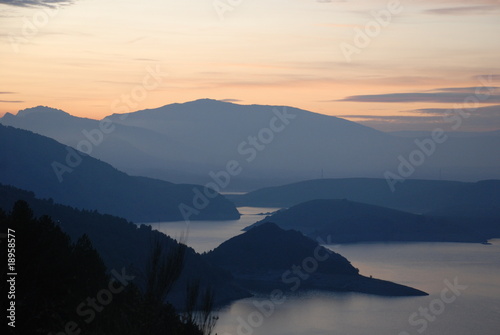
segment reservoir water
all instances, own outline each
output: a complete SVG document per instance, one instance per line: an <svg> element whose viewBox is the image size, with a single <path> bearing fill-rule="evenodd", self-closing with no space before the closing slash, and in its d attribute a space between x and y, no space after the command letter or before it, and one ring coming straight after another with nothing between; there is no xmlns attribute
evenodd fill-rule
<svg viewBox="0 0 500 335"><path fill-rule="evenodd" d="M323 334L368 335L448 334L459 335L500 335L500 240L492 240L490 245L458 243L384 243L333 245L326 246L344 256L365 275L392 281L417 288L429 293L426 297L394 298L352 293L309 292L298 295L285 292L285 302L278 304L269 304L269 296L256 297L237 301L219 311L219 319L214 333L221 335L227 334L264 335L318 335ZM208 251L228 239L241 233L242 228L265 217L255 214L274 210L267 208L239 208L240 212L244 214L240 220L218 222L212 221L190 222L187 244L199 252ZM181 236L186 227L185 222L151 223L153 228L175 237Z"/></svg>

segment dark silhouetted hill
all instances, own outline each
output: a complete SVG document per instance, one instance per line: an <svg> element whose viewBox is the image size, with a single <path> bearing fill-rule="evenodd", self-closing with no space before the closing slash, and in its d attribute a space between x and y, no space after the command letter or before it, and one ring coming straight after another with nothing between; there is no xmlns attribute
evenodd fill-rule
<svg viewBox="0 0 500 335"><path fill-rule="evenodd" d="M282 270L288 269L291 265L301 263L303 259L313 255L318 243L311 239L305 237L300 232L293 230L283 230L273 223L265 223L258 227L224 242L218 247L205 256L212 262L222 267L238 273L249 273ZM321 263L321 269L332 273L353 275L358 273L358 270L353 267L345 258L335 253L331 253L327 261ZM322 253L327 253L325 248Z"/></svg>
<svg viewBox="0 0 500 335"><path fill-rule="evenodd" d="M178 205L184 204L191 208L190 220L222 220L239 218L239 214L233 204L224 197L199 185L175 184L150 178L130 176L99 160L68 148L52 139L27 131L0 125L0 182L35 192L39 198L50 198L59 203L115 215L139 222L184 220ZM69 169L58 176L53 166L58 163ZM208 199L207 194L216 196ZM197 206L192 202L198 200Z"/></svg>
<svg viewBox="0 0 500 335"><path fill-rule="evenodd" d="M193 313L179 311L163 298L178 280L183 268L186 247L182 245L170 245L168 251L155 244L155 250L160 250L165 258L172 261L159 266L153 266L154 252L148 257L148 262L155 271L147 271L145 285L137 286L139 274L134 274L131 269L126 267L107 269L87 235L83 235L74 242L51 218L44 215L39 218L33 217L33 212L25 201L20 200L15 203L11 212L7 214L0 210L0 228L8 233L9 248L1 248L0 256L4 259L15 257L15 262L9 263L9 270L2 273L0 286L3 292L10 291L9 296L10 304L7 318L10 326L4 329L4 334L126 334L137 334L146 333L152 335L168 334L177 335L201 335L210 333L214 320L212 297L204 295L205 289L192 292L192 306L203 309L203 318L193 318ZM167 283L164 289L154 283L158 282ZM15 272L18 276L9 272Z"/></svg>
<svg viewBox="0 0 500 335"><path fill-rule="evenodd" d="M394 193L389 187L385 179L355 178L347 178L345 179L322 179L310 180L281 186L264 188L242 195L231 195L230 198L239 206L272 207L289 207L312 200L321 199L342 199L420 214L443 210L449 211L450 208L488 208L497 208L500 201L500 180L487 180L473 183L450 181L426 180L418 180L410 179L398 184Z"/></svg>
<svg viewBox="0 0 500 335"><path fill-rule="evenodd" d="M145 225L138 226L122 218L110 215L104 215L94 211L76 209L68 206L55 203L51 200L36 198L33 192L26 191L10 186L0 185L0 211L9 212L18 200L23 200L31 207L35 216L47 215L75 242L84 234L88 236L95 248L99 253L108 269L120 269L124 267L135 274L137 278L136 283L140 286L144 284L145 277L145 267L154 242L159 241L163 247L167 250L177 247L178 243L171 238ZM185 254L185 265L178 283L169 297L170 301L180 308L184 308L186 284L194 280L201 279L202 287L213 287L216 292L216 304L222 304L250 295L245 291L227 284L232 276L226 271L210 265L198 254L191 248L187 248Z"/></svg>
<svg viewBox="0 0 500 335"><path fill-rule="evenodd" d="M396 210L344 200L312 200L278 212L244 229L252 231L256 227L267 222L273 222L285 229L295 229L313 238L320 237L324 239L329 235L331 243L371 242L402 241L484 242L491 238L500 237L500 220L495 220L479 216L471 217L458 216L454 217L435 217L424 215L413 214Z"/></svg>
<svg viewBox="0 0 500 335"><path fill-rule="evenodd" d="M245 233L230 239L208 253L204 254L205 259L214 264L230 271L235 278L235 283L241 286L255 291L268 292L279 288L282 292L304 290L352 291L383 295L398 296L425 295L424 292L400 285L359 275L359 271L351 265L349 261L342 256L325 248L297 231L291 230L283 230L273 223L268 222L256 227Z"/></svg>

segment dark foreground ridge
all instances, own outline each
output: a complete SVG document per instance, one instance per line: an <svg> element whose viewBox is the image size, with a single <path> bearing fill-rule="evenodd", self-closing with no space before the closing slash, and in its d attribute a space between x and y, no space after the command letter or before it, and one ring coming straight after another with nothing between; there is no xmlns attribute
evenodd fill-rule
<svg viewBox="0 0 500 335"><path fill-rule="evenodd" d="M285 231L274 224L268 223L227 241L214 250L207 254L200 255L190 248L185 248L183 270L167 298L168 302L181 310L185 307L186 295L186 285L199 280L201 289L212 289L215 293L214 304L220 306L251 296L251 292L271 292L277 289L289 294L299 291L309 290L348 291L391 296L416 296L427 294L412 288L381 280L376 280L359 275L359 271L344 257L327 249L296 231ZM24 201L32 208L34 216L39 217L46 215L50 216L55 224L76 243L81 236L86 235L99 254L108 270L127 268L127 272L135 276L134 283L140 287L144 285L146 266L153 242L157 241L168 251L179 247L179 243L171 238L144 225L138 226L121 218L92 211L75 209L68 206L57 204L51 200L37 199L33 193L0 184L0 217L11 210L18 200Z"/></svg>
<svg viewBox="0 0 500 335"><path fill-rule="evenodd" d="M69 235L72 241L76 242L81 236L86 235L99 254L108 270L126 268L128 272L136 276L134 282L139 286L143 286L145 281L144 275L147 271L148 258L153 245L157 242L167 251L180 247L179 243L170 237L145 225L137 225L122 218L114 216L101 214L96 211L82 210L55 203L51 200L39 199L31 192L0 184L0 213L9 213L18 200L25 201L32 210L35 217L49 216L64 233ZM226 271L210 265L197 253L193 249L188 247L184 253L184 261L183 270L167 298L175 307L181 309L185 308L186 294L186 284L199 280L201 289L212 288L215 293L215 305L222 305L249 296L248 292L227 284L232 276ZM26 248L30 248L27 244Z"/></svg>
<svg viewBox="0 0 500 335"><path fill-rule="evenodd" d="M316 290L357 292L387 296L422 296L428 293L410 287L378 279L370 278L360 275L358 270L344 257L323 247L317 242L306 237L299 232L292 230L283 230L273 223L267 222L243 234L228 240L212 251L204 255L206 260L231 272L234 277L234 283L241 287L261 293L269 293L275 290L279 290L284 294L307 290Z"/></svg>

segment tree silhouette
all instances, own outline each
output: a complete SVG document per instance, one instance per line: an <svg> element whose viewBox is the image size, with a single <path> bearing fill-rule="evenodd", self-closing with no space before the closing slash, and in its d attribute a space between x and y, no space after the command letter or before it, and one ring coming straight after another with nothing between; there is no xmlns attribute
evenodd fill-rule
<svg viewBox="0 0 500 335"><path fill-rule="evenodd" d="M111 296L109 303L94 308L90 315L90 304L104 290L109 289L112 278L107 272L104 263L87 235L83 235L73 244L70 239L47 215L34 219L32 210L25 201L17 201L9 215L0 210L0 225L5 232L9 228L15 230L16 242L16 328L8 327L8 334L65 334L74 333L97 334L139 334L204 335L208 329L202 320L184 320L165 299L182 272L186 245L177 244L167 251L159 241L154 241L146 274L146 285L142 291L132 283L128 284ZM7 268L1 274L2 292L7 292L6 282ZM213 307L213 295L207 295L205 306ZM2 247L0 253L5 261L7 255L7 248ZM87 319L82 316L82 308L88 308Z"/></svg>

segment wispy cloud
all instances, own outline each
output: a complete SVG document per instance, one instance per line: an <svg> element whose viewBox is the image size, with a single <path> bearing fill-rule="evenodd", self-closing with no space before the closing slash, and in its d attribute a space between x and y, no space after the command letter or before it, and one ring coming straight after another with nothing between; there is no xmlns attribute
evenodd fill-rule
<svg viewBox="0 0 500 335"><path fill-rule="evenodd" d="M0 100L0 103L23 103L26 101L16 100ZM0 95L4 95L19 94L18 92L6 91L0 91Z"/></svg>
<svg viewBox="0 0 500 335"><path fill-rule="evenodd" d="M0 4L1 4L20 7L39 7L43 6L48 7L53 7L57 5L67 5L71 4L75 1L73 0L0 0Z"/></svg>
<svg viewBox="0 0 500 335"><path fill-rule="evenodd" d="M358 119L368 121L372 121L395 122L412 122L416 121L420 123L431 122L435 122L440 121L443 117L435 116L430 116L426 117L420 116L416 116L386 115L342 115L338 117L350 119Z"/></svg>
<svg viewBox="0 0 500 335"><path fill-rule="evenodd" d="M444 129L449 129L449 123L445 117L456 112L452 109L436 108L432 109L420 109L409 111L405 111L405 113L415 113L420 115L342 115L341 117L378 129L386 131L393 131L397 129L424 131L422 130L431 130L438 126ZM482 107L472 110L465 111L468 115L460 129L462 131L492 131L500 129L500 105Z"/></svg>
<svg viewBox="0 0 500 335"><path fill-rule="evenodd" d="M479 6L452 7L432 9L425 10L425 13L429 14L440 15L496 15L500 10L500 5L481 5Z"/></svg>
<svg viewBox="0 0 500 335"><path fill-rule="evenodd" d="M133 86L137 84L137 82L132 81L128 81L110 80L97 80L93 82L100 83L102 83L115 85L128 86Z"/></svg>
<svg viewBox="0 0 500 335"><path fill-rule="evenodd" d="M492 106L487 106L478 108L471 112L470 111L471 117L487 118L500 118L500 105L496 105ZM446 115L453 111L453 110L441 108L429 108L427 109L421 109L413 110L412 112L429 115L434 115L439 116ZM497 121L500 126L500 119L499 119Z"/></svg>
<svg viewBox="0 0 500 335"><path fill-rule="evenodd" d="M147 58L133 58L134 61L141 61L152 62L156 62L158 63L162 60L157 59Z"/></svg>
<svg viewBox="0 0 500 335"><path fill-rule="evenodd" d="M458 93L475 94L476 92L477 87L451 87L447 88L443 88L433 89L425 92L434 93L445 93L449 92L454 93ZM500 89L500 87L492 86L485 86L480 88L483 93L486 90L490 92L494 92Z"/></svg>
<svg viewBox="0 0 500 335"><path fill-rule="evenodd" d="M484 74L482 75L477 75L472 77L473 80L481 80L485 78L489 78L487 79L493 82L500 82L500 74Z"/></svg>
<svg viewBox="0 0 500 335"><path fill-rule="evenodd" d="M353 28L359 26L356 24L349 24L331 23L324 23L322 24L317 24L316 26L332 28Z"/></svg>
<svg viewBox="0 0 500 335"><path fill-rule="evenodd" d="M424 92L399 93L395 93L372 95L356 95L347 97L336 101L362 102L381 103L411 103L418 102L441 103L462 103L471 97L477 96L476 87L468 87L466 88L442 88ZM482 87L478 96L483 96L486 98L478 101L478 102L487 103L500 103L500 96L499 92L500 87ZM493 93L485 94L489 91Z"/></svg>

